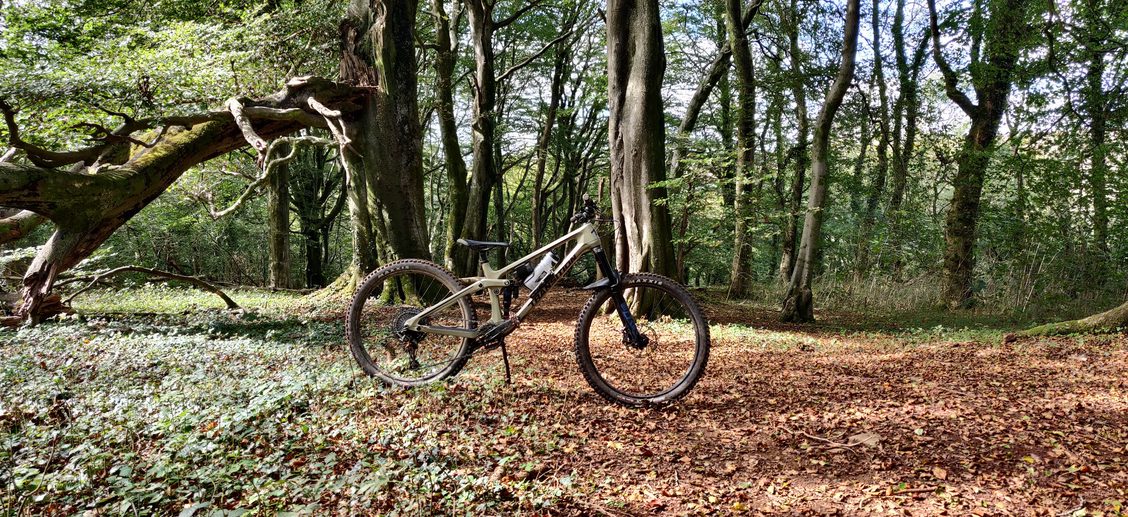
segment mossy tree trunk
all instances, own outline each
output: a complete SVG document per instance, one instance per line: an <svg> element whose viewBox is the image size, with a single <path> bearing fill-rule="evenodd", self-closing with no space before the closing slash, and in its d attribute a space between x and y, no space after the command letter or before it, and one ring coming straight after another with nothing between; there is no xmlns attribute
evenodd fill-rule
<svg viewBox="0 0 1128 517"><path fill-rule="evenodd" d="M1024 336L1045 336L1092 332L1104 332L1123 331L1128 328L1128 301L1120 306L1104 312L1081 319L1063 322L1047 324L1029 329L1018 334Z"/></svg>
<svg viewBox="0 0 1128 517"><path fill-rule="evenodd" d="M365 192L350 192L350 212L354 223L361 226L355 233L358 255L354 269L354 277L374 268L373 260L382 261L404 258L430 258L429 234L426 226L422 161L422 130L419 118L417 61L415 50L415 32L418 0L351 0L345 20L341 24L342 56L340 69L342 81L372 88L373 94L347 127L352 150L344 154L350 176L348 182L351 189L365 188Z"/></svg>
<svg viewBox="0 0 1128 517"><path fill-rule="evenodd" d="M970 119L970 128L958 157L953 196L946 218L945 232L946 246L944 257L945 281L943 297L949 309L966 308L974 302L972 283L975 261L976 232L983 189L999 126L1007 105L1017 59L1034 31L1029 26L1028 19L1032 4L1029 0L999 0L973 5L971 29L972 62L969 68L976 99L972 101L959 87L957 74L948 64L941 50L941 37L935 0L928 0L933 57L942 73L946 94ZM984 20L983 8L988 11Z"/></svg>

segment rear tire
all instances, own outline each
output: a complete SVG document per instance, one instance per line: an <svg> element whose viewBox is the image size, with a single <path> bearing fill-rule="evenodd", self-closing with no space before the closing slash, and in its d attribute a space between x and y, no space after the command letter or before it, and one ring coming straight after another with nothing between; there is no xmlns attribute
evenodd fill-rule
<svg viewBox="0 0 1128 517"><path fill-rule="evenodd" d="M354 296L346 320L346 333L352 355L366 373L391 384L408 387L432 383L455 375L463 368L473 347L473 340L444 335L413 333L405 330L403 322L463 288L459 280L442 267L429 261L409 259L393 262L373 272L364 279ZM468 297L463 297L453 305L427 318L429 324L470 329L477 327L476 315Z"/></svg>
<svg viewBox="0 0 1128 517"><path fill-rule="evenodd" d="M649 339L649 343L640 348L625 342L622 322L615 308L610 288L594 293L582 310L575 331L576 358L584 377L592 388L607 400L630 407L669 404L687 395L703 374L708 360L710 341L708 324L701 309L688 291L674 280L654 274L629 274L622 277L620 285L640 333Z"/></svg>

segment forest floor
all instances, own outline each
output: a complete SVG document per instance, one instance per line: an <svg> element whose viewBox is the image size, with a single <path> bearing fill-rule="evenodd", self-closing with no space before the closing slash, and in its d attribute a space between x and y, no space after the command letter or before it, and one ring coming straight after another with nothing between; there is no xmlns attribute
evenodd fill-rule
<svg viewBox="0 0 1128 517"><path fill-rule="evenodd" d="M93 293L79 300L79 316L0 334L0 515L61 514L102 515L133 514L232 515L240 512L350 515L521 514L605 515L706 514L1119 515L1128 508L1128 342L1126 336L1077 336L1003 343L1006 327L985 316L979 319L827 313L813 326L779 325L773 305L729 303L699 291L712 321L712 351L706 377L685 400L666 409L631 410L610 405L586 386L572 352L573 321L584 299L579 292L550 297L509 340L515 383L506 386L497 351L475 358L455 380L411 391L383 387L361 375L345 348L339 310L322 307L310 313L308 301L289 295L244 292L234 296L252 312L223 312L203 295L161 288Z"/></svg>

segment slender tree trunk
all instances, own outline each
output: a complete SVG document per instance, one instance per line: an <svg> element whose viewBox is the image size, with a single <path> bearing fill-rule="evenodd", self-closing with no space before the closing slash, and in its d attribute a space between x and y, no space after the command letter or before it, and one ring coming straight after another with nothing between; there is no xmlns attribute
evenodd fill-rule
<svg viewBox="0 0 1128 517"><path fill-rule="evenodd" d="M813 141L813 159L811 173L811 190L801 243L787 296L783 303L782 320L786 322L814 322L812 283L815 257L819 247L823 217L825 211L829 166L828 160L830 135L835 115L854 76L859 26L859 0L848 0L841 60L836 78L831 86L817 120Z"/></svg>
<svg viewBox="0 0 1128 517"><path fill-rule="evenodd" d="M889 166L888 154L890 139L890 131L888 97L885 79L881 40L881 28L879 16L880 6L878 0L874 0L872 4L871 23L874 54L874 76L879 96L879 111L878 115L879 137L877 148L877 168L867 197L859 235L855 266L855 278L860 279L868 272L870 265L870 241L876 221L877 208L884 193Z"/></svg>
<svg viewBox="0 0 1128 517"><path fill-rule="evenodd" d="M755 165L755 80L749 42L742 21L740 0L726 0L726 19L738 91L737 120L737 137L734 208L734 254L730 271L731 282L728 294L730 298L744 298L749 294L750 280L748 276L750 268L751 250L747 227L751 212L750 184Z"/></svg>
<svg viewBox="0 0 1128 517"><path fill-rule="evenodd" d="M1089 118L1089 148L1090 158L1089 185L1092 196L1092 223L1094 240L1102 262L1109 254L1108 234L1109 219L1108 210L1108 189L1107 185L1108 169L1107 123L1108 115L1107 102L1103 82L1106 67L1103 48L1108 46L1106 30L1101 27L1106 24L1102 0L1086 0L1083 12L1083 18L1086 24L1084 52L1087 59L1086 78L1083 95Z"/></svg>
<svg viewBox="0 0 1128 517"><path fill-rule="evenodd" d="M664 121L661 92L665 61L660 19L657 0L608 0L606 17L608 54L608 94L610 110L608 132L611 160L611 190L614 212L620 221L616 244L617 265L620 269L633 272L651 272L671 276L676 276L670 216L665 202L667 195L665 188L650 185L666 180L665 169Z"/></svg>
<svg viewBox="0 0 1128 517"><path fill-rule="evenodd" d="M432 0L432 13L435 25L437 50L434 64L436 75L436 108L443 148L447 177L448 206L450 207L446 223L446 238L444 248L444 257L448 267L454 267L453 257L466 215L467 204L469 196L467 180L467 171L458 136L458 130L454 112L454 90L453 77L456 60L457 25L452 25L449 17L444 8L444 0Z"/></svg>
<svg viewBox="0 0 1128 517"><path fill-rule="evenodd" d="M474 49L475 63L473 102L472 143L473 162L471 172L465 220L460 237L474 239L482 239L487 237L490 198L497 176L497 169L494 152L496 124L495 110L497 90L493 41L494 24L493 15L493 3L488 0L467 0L472 44ZM453 254L454 270L457 275L466 276L474 274L478 264L468 248L456 246Z"/></svg>
<svg viewBox="0 0 1128 517"><path fill-rule="evenodd" d="M900 279L904 264L901 251L902 209L906 191L910 163L914 154L920 104L918 92L919 74L924 62L930 36L922 37L909 61L904 33L904 10L906 0L898 0L892 27L893 44L898 75L898 97L894 105L892 139L892 187L886 214L889 224L887 245L893 277Z"/></svg>
<svg viewBox="0 0 1128 517"><path fill-rule="evenodd" d="M269 259L270 263L269 274L269 287L283 289L291 287L289 280L290 274L290 222L289 163L282 163L275 166L268 182L268 199L267 203L268 221ZM279 154L286 154L290 152L289 147L280 145L275 147Z"/></svg>
<svg viewBox="0 0 1128 517"><path fill-rule="evenodd" d="M806 87L801 62L801 50L799 46L800 21L797 0L791 0L787 18L787 25L789 45L789 59L791 78L791 88L796 106L797 128L797 140L794 150L794 175L790 189L787 224L783 235L779 276L782 281L789 281L794 272L796 256L796 247L799 229L800 208L802 204L806 169L808 165L807 155L808 137L808 121L805 91Z"/></svg>
<svg viewBox="0 0 1128 517"><path fill-rule="evenodd" d="M546 186L546 170L549 157L549 150L558 112L564 93L565 84L568 78L565 74L571 70L567 66L571 60L571 46L559 46L555 51L549 103L545 112L545 121L538 139L536 151L537 155L536 169L532 197L533 248L539 248L542 242L545 227L548 222L544 204L547 200L548 193L544 191Z"/></svg>

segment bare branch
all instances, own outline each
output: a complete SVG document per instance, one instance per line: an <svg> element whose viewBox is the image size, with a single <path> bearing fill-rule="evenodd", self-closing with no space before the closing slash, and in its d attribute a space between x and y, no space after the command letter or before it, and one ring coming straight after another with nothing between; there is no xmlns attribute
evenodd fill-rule
<svg viewBox="0 0 1128 517"><path fill-rule="evenodd" d="M495 29L501 29L511 24L529 11L539 6L542 2L542 0L535 0L529 2L524 6L513 13L509 16L501 20L494 23Z"/></svg>
<svg viewBox="0 0 1128 517"><path fill-rule="evenodd" d="M215 221L239 209L247 200L252 198L258 189L269 180L278 166L292 160L296 155L298 148L304 145L330 145L334 142L319 137L309 136L301 136L299 137L285 137L276 139L270 143L262 154L264 160L261 175L254 179L233 203L228 207L222 210L216 210L209 204L208 208L209 214ZM276 149L280 149L280 144L285 144L289 146L289 153L283 156L274 157Z"/></svg>
<svg viewBox="0 0 1128 517"><path fill-rule="evenodd" d="M497 82L500 83L508 79L512 74L528 65L533 61L541 56L557 44L573 35L573 31L569 30L551 41L545 44L541 49L509 68L497 78Z"/></svg>

